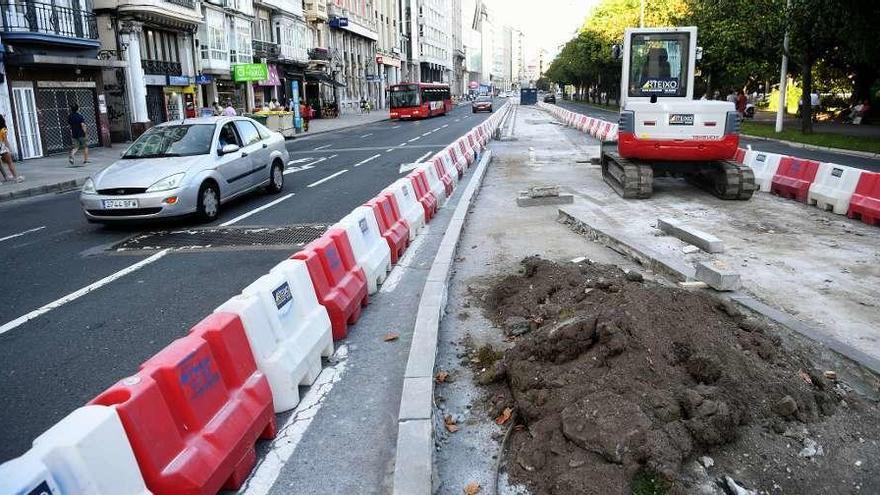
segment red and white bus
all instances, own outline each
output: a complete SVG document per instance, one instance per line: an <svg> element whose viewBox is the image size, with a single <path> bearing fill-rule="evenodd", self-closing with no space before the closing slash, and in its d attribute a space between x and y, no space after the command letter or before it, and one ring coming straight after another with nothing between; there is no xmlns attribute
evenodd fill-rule
<svg viewBox="0 0 880 495"><path fill-rule="evenodd" d="M404 83L390 86L390 117L394 119L425 118L437 115L443 115L452 110L452 103L449 85L433 83Z"/></svg>

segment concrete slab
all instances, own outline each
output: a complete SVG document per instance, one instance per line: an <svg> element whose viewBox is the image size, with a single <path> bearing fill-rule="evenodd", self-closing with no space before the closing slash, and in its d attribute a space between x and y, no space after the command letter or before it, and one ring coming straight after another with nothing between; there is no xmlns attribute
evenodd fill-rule
<svg viewBox="0 0 880 495"><path fill-rule="evenodd" d="M431 419L433 392L433 377L412 377L404 379L400 409L398 417L399 421L419 419Z"/></svg>
<svg viewBox="0 0 880 495"><path fill-rule="evenodd" d="M431 419L421 419L400 422L398 428L395 467L393 479L393 495L431 495L432 491L433 459L433 431Z"/></svg>
<svg viewBox="0 0 880 495"><path fill-rule="evenodd" d="M530 197L526 195L519 195L516 200L517 206L522 207L543 206L547 206L567 204L571 204L575 201L573 195L566 193L565 193L554 196Z"/></svg>
<svg viewBox="0 0 880 495"><path fill-rule="evenodd" d="M739 273L717 266L717 264L708 262L701 262L696 265L696 279L705 283L710 287L719 291L733 291L738 290L741 286L741 278Z"/></svg>
<svg viewBox="0 0 880 495"><path fill-rule="evenodd" d="M723 241L714 235L707 233L689 226L677 220L670 218L661 218L657 220L657 228L662 231L697 247L708 253L720 253L724 251Z"/></svg>

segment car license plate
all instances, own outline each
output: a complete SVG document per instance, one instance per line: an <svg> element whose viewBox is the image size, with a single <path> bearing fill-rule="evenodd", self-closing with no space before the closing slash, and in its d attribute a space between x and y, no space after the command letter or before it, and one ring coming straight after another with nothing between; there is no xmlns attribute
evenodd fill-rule
<svg viewBox="0 0 880 495"><path fill-rule="evenodd" d="M138 208L138 201L133 199L108 199L103 200L103 209L127 209Z"/></svg>
<svg viewBox="0 0 880 495"><path fill-rule="evenodd" d="M671 114L669 120L669 125L694 125L694 114Z"/></svg>

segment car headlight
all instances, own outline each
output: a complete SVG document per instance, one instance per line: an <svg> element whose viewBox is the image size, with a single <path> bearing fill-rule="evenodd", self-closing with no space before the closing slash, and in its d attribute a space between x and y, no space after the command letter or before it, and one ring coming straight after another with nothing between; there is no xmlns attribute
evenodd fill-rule
<svg viewBox="0 0 880 495"><path fill-rule="evenodd" d="M158 181L149 187L146 191L149 193L170 190L179 187L185 175L185 171L184 173L180 173L169 176Z"/></svg>
<svg viewBox="0 0 880 495"><path fill-rule="evenodd" d="M83 184L81 191L84 194L97 194L96 187L95 189L95 184L92 178L87 178Z"/></svg>

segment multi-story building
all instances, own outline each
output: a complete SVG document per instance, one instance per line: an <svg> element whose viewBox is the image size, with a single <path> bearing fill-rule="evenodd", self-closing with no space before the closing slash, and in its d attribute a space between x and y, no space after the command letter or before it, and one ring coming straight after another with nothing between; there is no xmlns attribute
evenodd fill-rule
<svg viewBox="0 0 880 495"><path fill-rule="evenodd" d="M72 141L67 120L71 103L77 103L89 129L88 140L90 146L110 145L106 92L104 88L104 71L112 72L126 64L113 58L99 57L100 44L97 20L90 0L69 0L41 1L19 0L4 3L0 36L3 50L2 77L0 81L0 112L6 118L9 142L17 159L26 159L69 150Z"/></svg>
<svg viewBox="0 0 880 495"><path fill-rule="evenodd" d="M518 29L513 29L512 34L512 51L511 70L513 82L513 86L517 89L529 86L526 75L525 58L525 37L523 32Z"/></svg>
<svg viewBox="0 0 880 495"><path fill-rule="evenodd" d="M375 56L378 72L379 85L378 92L378 102L379 108L384 108L388 105L386 100L388 86L401 82L401 53L399 28L399 0L374 0L376 4L374 13L378 37Z"/></svg>
<svg viewBox="0 0 880 495"><path fill-rule="evenodd" d="M127 138L135 137L152 125L174 119L195 116L201 89L196 85L197 63L195 34L202 21L202 12L196 0L93 0L104 56L125 61L125 69L106 74L105 83L108 90L107 107L111 110L110 129L114 137Z"/></svg>
<svg viewBox="0 0 880 495"><path fill-rule="evenodd" d="M401 54L402 60L401 71L403 80L411 82L417 82L421 80L420 74L419 51L419 0L398 0L398 6L400 22Z"/></svg>
<svg viewBox="0 0 880 495"><path fill-rule="evenodd" d="M491 72L493 85L499 90L509 90L511 86L511 65L512 43L512 30L509 26L501 25L493 28L493 36L494 40L493 47L492 71Z"/></svg>
<svg viewBox="0 0 880 495"><path fill-rule="evenodd" d="M463 26L462 5L462 0L451 0L452 7L451 11L452 27L451 33L452 45L452 60L453 66L452 75L451 92L453 96L459 97L466 93L465 54L463 35L465 31L465 26ZM470 23L468 23L468 28L470 27Z"/></svg>
<svg viewBox="0 0 880 495"><path fill-rule="evenodd" d="M340 113L359 111L362 101L368 101L374 106L378 103L379 86L378 69L376 59L376 44L378 37L376 29L375 12L372 6L372 1L364 0L333 0L328 3L329 47L332 57L332 61L337 69L333 72L334 80L342 86L333 94Z"/></svg>
<svg viewBox="0 0 880 495"><path fill-rule="evenodd" d="M276 99L279 104L286 105L290 101L295 81L296 90L301 98L305 95L305 71L308 66L308 49L311 45L311 38L307 29L301 2L285 0L254 0L253 42L253 62L267 63L268 80L254 82L254 107L258 108Z"/></svg>
<svg viewBox="0 0 880 495"><path fill-rule="evenodd" d="M478 88L480 83L483 79L482 44L482 36L483 6L481 0L461 0L462 14L462 39L464 54L464 78L466 82L468 92L472 92Z"/></svg>
<svg viewBox="0 0 880 495"><path fill-rule="evenodd" d="M420 74L422 82L441 82L450 83L453 68L452 57L452 17L447 0L419 0L418 23Z"/></svg>
<svg viewBox="0 0 880 495"><path fill-rule="evenodd" d="M255 91L252 81L235 81L233 66L238 65L250 64L254 62L253 43L254 5L252 0L205 0L202 4L205 24L198 30L201 67L199 82L204 92L202 105L218 102L222 105L229 101L239 112L252 110L255 98Z"/></svg>

